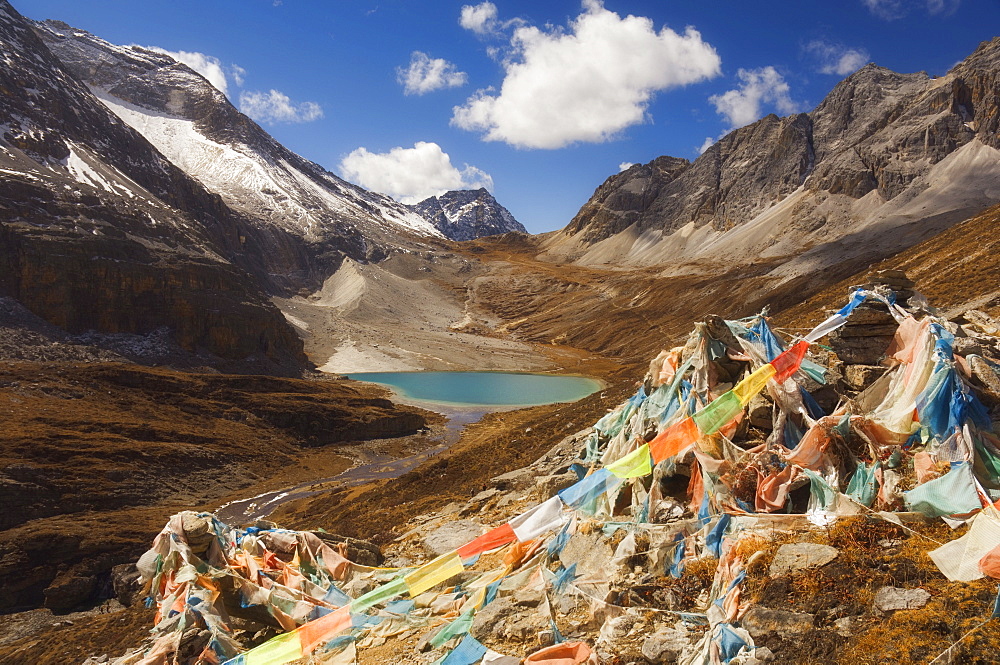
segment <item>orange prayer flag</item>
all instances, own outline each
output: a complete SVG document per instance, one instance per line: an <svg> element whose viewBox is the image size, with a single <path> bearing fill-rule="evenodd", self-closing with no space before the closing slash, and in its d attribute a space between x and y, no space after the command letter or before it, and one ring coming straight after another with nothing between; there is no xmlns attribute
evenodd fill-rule
<svg viewBox="0 0 1000 665"><path fill-rule="evenodd" d="M350 606L348 604L318 619L309 622L298 628L302 654L309 654L321 643L329 641L351 626Z"/></svg>
<svg viewBox="0 0 1000 665"><path fill-rule="evenodd" d="M666 429L649 442L649 447L654 463L658 463L676 455L695 442L700 437L700 431L692 418L688 417Z"/></svg>
<svg viewBox="0 0 1000 665"><path fill-rule="evenodd" d="M458 549L457 552L462 559L468 559L483 552L488 551L518 540L509 522L500 526L482 535Z"/></svg>

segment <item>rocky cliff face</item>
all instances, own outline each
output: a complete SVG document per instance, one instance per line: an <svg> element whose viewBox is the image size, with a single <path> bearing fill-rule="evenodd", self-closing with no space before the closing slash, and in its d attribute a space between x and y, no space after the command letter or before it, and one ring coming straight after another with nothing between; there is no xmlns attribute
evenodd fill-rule
<svg viewBox="0 0 1000 665"><path fill-rule="evenodd" d="M526 229L484 188L476 190L449 191L439 197L431 197L411 207L414 211L430 221L443 235L452 240L471 240L481 237L511 232L526 233Z"/></svg>
<svg viewBox="0 0 1000 665"><path fill-rule="evenodd" d="M923 73L901 74L870 64L843 80L814 111L782 118L771 115L728 134L692 163L665 156L610 177L548 247L551 255L595 264L621 262L637 265L687 264L683 270L722 264L797 264L783 268L785 277L824 265L835 258L869 260L909 246L1000 200L1000 190L994 185L1000 170L1000 94L1000 37L985 43L944 77L932 78Z"/></svg>
<svg viewBox="0 0 1000 665"><path fill-rule="evenodd" d="M255 357L289 367L304 362L301 342L257 284L269 272L260 254L248 250L263 241L254 227L162 156L148 141L113 115L58 60L7 2L0 1L0 49L5 59L0 78L0 230L0 289L49 321L75 332L91 328L109 332L144 333L164 325L173 329L180 343L190 349L200 348L225 358Z"/></svg>
<svg viewBox="0 0 1000 665"><path fill-rule="evenodd" d="M437 230L423 217L389 198L352 185L288 150L229 103L225 96L204 78L170 56L135 46L118 46L60 22L50 21L34 24L38 35L69 71L82 80L110 110L150 141L160 152L208 190L219 195L227 205L247 218L270 245L289 235L301 249L263 253L272 256L267 269L277 286L291 290L315 287L338 266L343 255L361 261L383 259L390 248L406 244L406 236L441 237Z"/></svg>

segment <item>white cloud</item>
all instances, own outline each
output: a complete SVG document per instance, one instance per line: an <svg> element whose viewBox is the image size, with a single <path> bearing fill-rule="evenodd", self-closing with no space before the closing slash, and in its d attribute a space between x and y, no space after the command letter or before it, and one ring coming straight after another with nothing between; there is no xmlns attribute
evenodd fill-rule
<svg viewBox="0 0 1000 665"><path fill-rule="evenodd" d="M635 165L635 163L624 161L619 164L619 172L623 172Z"/></svg>
<svg viewBox="0 0 1000 665"><path fill-rule="evenodd" d="M691 26L681 35L664 26L658 33L650 19L629 15L624 18L604 8L600 0L583 0L584 11L565 29L518 26L511 39L512 54L503 61L505 76L499 95L493 89L479 90L462 105L454 108L451 124L463 129L483 132L485 141L502 141L521 148L559 148L578 141L604 142L625 128L646 121L646 109L655 92L701 81L719 75L721 60L713 47Z"/></svg>
<svg viewBox="0 0 1000 665"><path fill-rule="evenodd" d="M491 176L474 166L465 165L461 170L452 165L449 155L437 144L432 142L416 142L413 148L394 147L387 153L373 153L361 146L340 160L341 175L346 179L369 189L387 194L405 204L414 204L432 196L438 196L451 190L487 188L492 191L493 183Z"/></svg>
<svg viewBox="0 0 1000 665"><path fill-rule="evenodd" d="M861 0L871 13L885 20L890 21L904 17L913 9L923 6L929 15L943 14L948 15L954 12L961 3L961 0Z"/></svg>
<svg viewBox="0 0 1000 665"><path fill-rule="evenodd" d="M900 18L906 13L902 0L862 0L863 4L875 15L886 20L892 20Z"/></svg>
<svg viewBox="0 0 1000 665"><path fill-rule="evenodd" d="M955 12L961 3L961 0L926 0L927 12L932 15L939 14L949 15Z"/></svg>
<svg viewBox="0 0 1000 665"><path fill-rule="evenodd" d="M221 63L218 58L197 52L177 51L171 51L158 47L143 47L149 50L167 55L186 65L204 77L216 88L224 94L228 95L228 89L227 80Z"/></svg>
<svg viewBox="0 0 1000 665"><path fill-rule="evenodd" d="M455 65L441 58L431 58L425 53L415 50L411 55L410 63L407 69L397 68L397 81L404 86L404 93L408 95L413 94L422 95L428 92L441 89L459 87L467 83L467 74L457 70Z"/></svg>
<svg viewBox="0 0 1000 665"><path fill-rule="evenodd" d="M238 87L242 87L243 86L246 74L246 70L238 65L231 65L230 71Z"/></svg>
<svg viewBox="0 0 1000 665"><path fill-rule="evenodd" d="M833 74L844 76L854 72L869 61L870 57L868 52L864 49L847 47L841 44L827 42L823 40L813 40L804 46L805 51L814 55L819 62L819 72L825 74Z"/></svg>
<svg viewBox="0 0 1000 665"><path fill-rule="evenodd" d="M469 30L481 35L491 34L497 30L498 20L497 21L498 14L497 7L491 2L486 1L478 5L464 5L461 9L459 23L462 28Z"/></svg>
<svg viewBox="0 0 1000 665"><path fill-rule="evenodd" d="M705 140L697 150L698 154L701 155L711 147L717 140L711 137L706 137Z"/></svg>
<svg viewBox="0 0 1000 665"><path fill-rule="evenodd" d="M240 110L248 116L259 122L272 123L299 123L312 121L324 116L320 106L313 102L305 102L298 104L293 104L288 96L276 90L272 89L267 93L256 91L242 92L239 98Z"/></svg>
<svg viewBox="0 0 1000 665"><path fill-rule="evenodd" d="M781 75L771 66L751 70L739 69L737 75L741 82L738 89L730 90L720 95L714 95L708 98L719 114L725 116L732 128L738 128L753 122L762 117L762 104L770 104L783 114L797 113L800 106L789 97L790 88Z"/></svg>

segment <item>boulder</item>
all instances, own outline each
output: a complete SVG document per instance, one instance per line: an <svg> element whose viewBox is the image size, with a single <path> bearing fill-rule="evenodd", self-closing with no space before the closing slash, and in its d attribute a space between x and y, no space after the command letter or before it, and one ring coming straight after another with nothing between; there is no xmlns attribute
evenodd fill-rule
<svg viewBox="0 0 1000 665"><path fill-rule="evenodd" d="M856 390L863 390L871 385L886 372L886 367L878 365L851 364L844 367L844 380L847 385Z"/></svg>
<svg viewBox="0 0 1000 665"><path fill-rule="evenodd" d="M369 541L316 530L313 534L329 545L337 546L346 551L345 555L350 561L364 566L375 567L383 565L385 558L379 547Z"/></svg>
<svg viewBox="0 0 1000 665"><path fill-rule="evenodd" d="M113 566L111 573L111 580L115 595L119 602L126 607L131 606L134 601L141 595L142 589L142 583L140 574L135 564L129 563Z"/></svg>
<svg viewBox="0 0 1000 665"><path fill-rule="evenodd" d="M569 487L578 481L577 475L572 471L567 473L547 475L537 478L535 493L544 500Z"/></svg>
<svg viewBox="0 0 1000 665"><path fill-rule="evenodd" d="M95 576L81 575L74 573L59 574L55 579L43 592L45 599L44 606L56 612L72 610L87 601L96 588L96 580Z"/></svg>
<svg viewBox="0 0 1000 665"><path fill-rule="evenodd" d="M485 643L501 641L534 642L540 632L551 628L548 620L536 611L525 611L523 607L517 606L511 597L500 597L476 612L470 634L478 640Z"/></svg>
<svg viewBox="0 0 1000 665"><path fill-rule="evenodd" d="M453 551L483 534L483 528L479 523L469 520L456 520L447 523L433 530L423 538L423 546L428 555L435 557Z"/></svg>
<svg viewBox="0 0 1000 665"><path fill-rule="evenodd" d="M758 605L754 605L747 611L742 620L742 626L755 638L761 637L772 634L805 633L813 629L815 616L811 614L772 609Z"/></svg>
<svg viewBox="0 0 1000 665"><path fill-rule="evenodd" d="M921 588L907 589L887 586L882 588L876 593L873 604L878 609L884 612L897 610L916 609L923 607L932 596L929 592Z"/></svg>
<svg viewBox="0 0 1000 665"><path fill-rule="evenodd" d="M822 566L836 558L840 551L831 546L814 543L790 543L781 546L778 550L770 567L769 573L772 577L809 568Z"/></svg>
<svg viewBox="0 0 1000 665"><path fill-rule="evenodd" d="M655 664L676 662L684 649L694 643L682 621L673 626L659 628L644 640L641 647L641 652L644 658Z"/></svg>

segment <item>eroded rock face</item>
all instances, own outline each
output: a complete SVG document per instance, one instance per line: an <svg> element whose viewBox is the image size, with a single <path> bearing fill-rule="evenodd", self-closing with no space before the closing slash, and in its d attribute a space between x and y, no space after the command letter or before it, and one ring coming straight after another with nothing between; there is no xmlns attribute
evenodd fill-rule
<svg viewBox="0 0 1000 665"><path fill-rule="evenodd" d="M693 162L665 156L610 177L600 186L562 233L585 247L628 230L637 237L646 232L655 233L645 244L684 228L686 234L701 227L721 232L737 228L787 199L794 219L779 231L803 236L801 247L828 240L822 230L833 221L839 226L855 225L872 211L848 212L853 202L872 193L875 203L910 200L929 187L926 178L935 166L975 140L992 149L1000 145L997 129L1000 118L1000 37L985 43L944 77L932 78L925 73L901 74L870 63L839 83L815 110L782 118L772 115L725 135ZM980 209L996 201L979 198ZM640 263L654 263L656 259L643 255ZM676 251L662 259L677 260ZM789 198L801 189L801 200ZM597 261L613 261L605 253ZM966 203L955 201L956 209Z"/></svg>
<svg viewBox="0 0 1000 665"><path fill-rule="evenodd" d="M14 297L34 313L74 333L93 328L105 332L147 333L164 325L172 329L179 344L188 349L202 348L227 359L258 356L292 368L305 363L301 343L259 286L269 271L261 253L247 251L263 242L259 233L215 196L167 160L142 137L111 114L78 79L71 74L8 3L0 2L0 40L8 60L0 74L0 88L17 93L0 96L0 165L3 169L0 204L0 293Z"/></svg>

